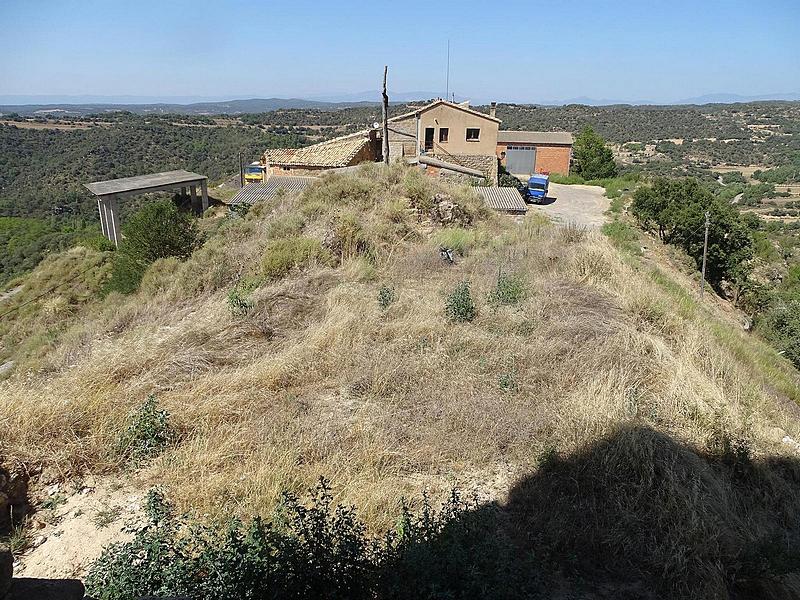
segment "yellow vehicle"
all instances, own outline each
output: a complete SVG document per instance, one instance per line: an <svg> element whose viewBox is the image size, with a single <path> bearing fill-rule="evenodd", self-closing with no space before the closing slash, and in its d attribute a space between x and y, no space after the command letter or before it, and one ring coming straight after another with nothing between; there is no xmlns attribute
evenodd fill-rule
<svg viewBox="0 0 800 600"><path fill-rule="evenodd" d="M265 178L265 169L266 167L258 162L254 162L246 167L244 168L244 180L245 184L256 182L262 182Z"/></svg>

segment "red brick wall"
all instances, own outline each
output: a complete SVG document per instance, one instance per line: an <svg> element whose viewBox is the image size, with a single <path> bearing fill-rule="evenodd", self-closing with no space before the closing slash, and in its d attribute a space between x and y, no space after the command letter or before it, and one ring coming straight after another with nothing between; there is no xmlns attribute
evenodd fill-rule
<svg viewBox="0 0 800 600"><path fill-rule="evenodd" d="M569 174L571 151L571 146L561 145L536 145L536 159L535 170L539 173L556 173L565 175ZM497 155L504 168L506 164L505 153L507 144L502 142L497 144ZM513 145L523 145L521 144L512 144Z"/></svg>
<svg viewBox="0 0 800 600"><path fill-rule="evenodd" d="M536 163L535 168L538 173L556 173L564 175L569 174L571 148L568 146L538 146L536 154Z"/></svg>

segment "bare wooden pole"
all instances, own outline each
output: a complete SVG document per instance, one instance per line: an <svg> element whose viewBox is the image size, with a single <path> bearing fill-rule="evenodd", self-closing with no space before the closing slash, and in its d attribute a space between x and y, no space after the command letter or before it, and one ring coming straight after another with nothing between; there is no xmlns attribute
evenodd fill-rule
<svg viewBox="0 0 800 600"><path fill-rule="evenodd" d="M710 219L710 215L709 211L705 211L705 228L703 252L701 276L700 298L703 299L706 276L706 268L707 254L708 242Z"/></svg>
<svg viewBox="0 0 800 600"><path fill-rule="evenodd" d="M389 165L389 151L388 128L388 104L387 81L388 65L384 67L382 99L382 121L383 125L382 144L383 159L385 164Z"/></svg>
<svg viewBox="0 0 800 600"><path fill-rule="evenodd" d="M245 186L244 185L244 172L241 152L240 151L238 155L239 163L240 185L240 188Z"/></svg>

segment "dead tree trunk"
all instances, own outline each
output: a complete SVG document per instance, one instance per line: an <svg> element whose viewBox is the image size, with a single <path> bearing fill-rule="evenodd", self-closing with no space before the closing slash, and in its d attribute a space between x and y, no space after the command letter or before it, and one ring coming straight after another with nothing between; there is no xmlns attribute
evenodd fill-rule
<svg viewBox="0 0 800 600"><path fill-rule="evenodd" d="M387 78L388 66L385 66L384 70L382 99L382 122L383 126L382 137L382 146L383 160L386 165L389 165L389 151L388 128L388 105L387 82Z"/></svg>

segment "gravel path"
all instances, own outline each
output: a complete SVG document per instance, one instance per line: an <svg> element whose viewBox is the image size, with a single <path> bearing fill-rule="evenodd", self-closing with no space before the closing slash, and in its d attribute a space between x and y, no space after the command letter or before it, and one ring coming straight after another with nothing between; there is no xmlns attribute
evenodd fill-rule
<svg viewBox="0 0 800 600"><path fill-rule="evenodd" d="M567 223L572 223L589 228L598 228L608 221L604 214L609 209L610 201L606 196L604 188L596 186L578 185L566 185L551 183L549 187L549 194L545 204L537 205L529 205L531 210L539 210L556 222Z"/></svg>

